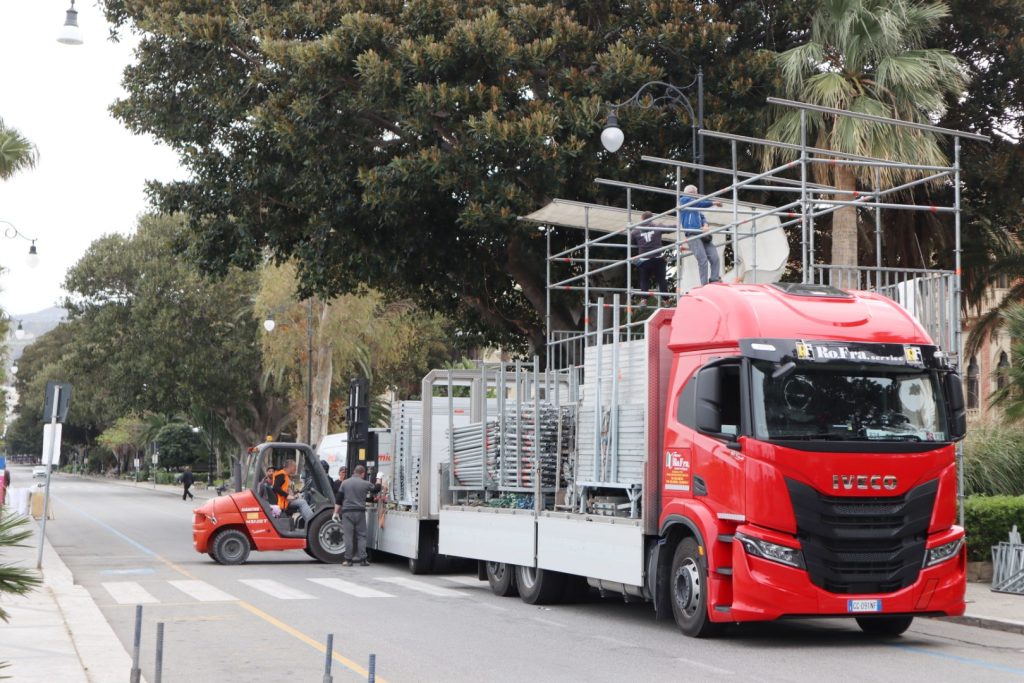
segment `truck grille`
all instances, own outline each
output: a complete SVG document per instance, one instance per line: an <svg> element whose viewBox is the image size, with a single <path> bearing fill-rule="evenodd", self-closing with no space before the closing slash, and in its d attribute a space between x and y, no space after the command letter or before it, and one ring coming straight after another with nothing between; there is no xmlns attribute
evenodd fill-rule
<svg viewBox="0 0 1024 683"><path fill-rule="evenodd" d="M840 594L885 593L902 589L916 581L924 558L926 536L938 487L938 479L919 485L902 496L856 498L826 496L809 486L791 479L786 479L797 523L797 536L801 543L805 562L811 582L827 591Z"/></svg>

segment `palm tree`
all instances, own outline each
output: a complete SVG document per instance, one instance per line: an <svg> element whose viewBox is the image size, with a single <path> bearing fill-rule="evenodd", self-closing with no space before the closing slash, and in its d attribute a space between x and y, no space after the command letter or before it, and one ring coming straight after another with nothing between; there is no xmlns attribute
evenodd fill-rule
<svg viewBox="0 0 1024 683"><path fill-rule="evenodd" d="M803 102L868 114L928 123L930 116L942 114L949 98L963 92L967 74L960 60L947 50L924 48L926 40L950 13L946 3L915 0L822 0L813 18L808 42L776 55L785 96ZM946 165L946 159L933 134L908 128L899 128L848 117L834 117L807 112L807 141L818 147L847 153L926 165ZM833 214L832 241L832 264L857 266L857 207L843 207ZM855 191L859 181L872 183L873 169L819 164L814 167L819 181L833 184L838 190ZM769 126L768 137L783 142L800 143L800 113L788 109ZM882 169L882 187L890 187L911 177L906 171ZM770 149L764 160L770 165L785 152ZM839 194L838 199L848 199L850 194Z"/></svg>
<svg viewBox="0 0 1024 683"><path fill-rule="evenodd" d="M1020 422L1024 417L1024 366L1019 362L1012 362L1009 367L1000 371L1005 373L1003 386L991 394L992 404L1002 407L1005 419L1009 422ZM1006 325L1011 339L1011 357L1018 359L1024 357L1024 304L1017 301L1000 308L999 315Z"/></svg>
<svg viewBox="0 0 1024 683"><path fill-rule="evenodd" d="M0 594L7 593L18 595L26 594L41 583L40 579L30 570L7 564L0 564ZM0 548L18 546L31 537L32 532L27 527L27 518L16 516L0 507ZM10 615L0 606L0 620L7 621Z"/></svg>
<svg viewBox="0 0 1024 683"><path fill-rule="evenodd" d="M0 180L6 180L18 172L33 168L38 160L38 152L35 146L17 130L7 126L0 118Z"/></svg>

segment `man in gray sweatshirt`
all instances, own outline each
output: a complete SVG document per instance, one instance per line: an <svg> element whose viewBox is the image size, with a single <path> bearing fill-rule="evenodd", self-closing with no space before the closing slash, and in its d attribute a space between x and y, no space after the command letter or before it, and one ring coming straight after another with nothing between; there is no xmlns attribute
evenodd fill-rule
<svg viewBox="0 0 1024 683"><path fill-rule="evenodd" d="M368 566L366 551L367 528L366 523L366 501L369 494L378 494L382 489L381 484L368 482L365 478L366 470L363 465L357 465L353 474L342 482L335 499L333 519L341 522L343 535L346 543L345 556L342 566L352 566L353 559L363 566Z"/></svg>

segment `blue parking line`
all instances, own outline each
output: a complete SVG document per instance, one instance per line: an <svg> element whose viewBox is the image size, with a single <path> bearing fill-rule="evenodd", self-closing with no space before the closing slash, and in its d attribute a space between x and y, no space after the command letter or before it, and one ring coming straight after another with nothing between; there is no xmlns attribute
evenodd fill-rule
<svg viewBox="0 0 1024 683"><path fill-rule="evenodd" d="M132 545L144 553L151 556L157 556L157 553L138 542L99 519L70 504L65 501L61 501L62 505L70 509L76 513L92 521L123 540Z"/></svg>
<svg viewBox="0 0 1024 683"><path fill-rule="evenodd" d="M1024 675L1024 669L1009 666L985 661L968 657L933 651L928 649L914 646L891 643L890 646L896 648L909 652L931 656L950 660L995 671L1020 675Z"/></svg>

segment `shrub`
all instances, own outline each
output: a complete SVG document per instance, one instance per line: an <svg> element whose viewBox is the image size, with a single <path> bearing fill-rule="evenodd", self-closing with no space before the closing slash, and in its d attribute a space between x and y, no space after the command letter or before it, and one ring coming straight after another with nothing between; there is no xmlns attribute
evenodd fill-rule
<svg viewBox="0 0 1024 683"><path fill-rule="evenodd" d="M968 559L974 561L991 561L991 547L1002 541L1006 541L1011 528L1016 524L1019 530L1024 531L1024 496L971 496L965 500L965 523L968 547Z"/></svg>
<svg viewBox="0 0 1024 683"><path fill-rule="evenodd" d="M964 443L964 468L965 494L994 496L1003 495L1014 496L1024 494L1024 429L1017 427L980 427L969 431Z"/></svg>

